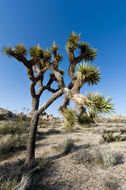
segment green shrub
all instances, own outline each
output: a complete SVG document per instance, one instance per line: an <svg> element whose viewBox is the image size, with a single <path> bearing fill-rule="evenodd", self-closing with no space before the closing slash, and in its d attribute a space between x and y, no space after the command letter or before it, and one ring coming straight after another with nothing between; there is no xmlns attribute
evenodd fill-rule
<svg viewBox="0 0 126 190"><path fill-rule="evenodd" d="M106 131L104 131L102 135L102 140L101 141L102 143L107 142L116 142L120 141L120 136L116 135L118 136L113 136L112 132Z"/></svg>

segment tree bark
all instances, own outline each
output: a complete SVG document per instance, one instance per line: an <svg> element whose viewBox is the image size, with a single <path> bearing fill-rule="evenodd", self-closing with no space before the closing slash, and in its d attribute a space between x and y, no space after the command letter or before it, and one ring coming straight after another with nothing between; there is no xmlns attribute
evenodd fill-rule
<svg viewBox="0 0 126 190"><path fill-rule="evenodd" d="M38 124L39 116L44 111L59 97L63 95L66 91L65 89L60 89L60 90L53 94L48 100L39 110L34 112L31 120L30 126L30 130L28 139L27 144L26 156L25 160L25 164L27 168L31 167L34 163L35 159L35 148L36 136L37 128Z"/></svg>
<svg viewBox="0 0 126 190"><path fill-rule="evenodd" d="M33 164L35 159L35 147L36 135L38 123L39 118L39 114L38 112L34 112L33 117L32 115L32 119L30 125L30 130L27 144L26 157L25 161L25 165L29 166Z"/></svg>
<svg viewBox="0 0 126 190"><path fill-rule="evenodd" d="M34 96L36 97L32 97L32 112L37 111L39 107L39 96Z"/></svg>

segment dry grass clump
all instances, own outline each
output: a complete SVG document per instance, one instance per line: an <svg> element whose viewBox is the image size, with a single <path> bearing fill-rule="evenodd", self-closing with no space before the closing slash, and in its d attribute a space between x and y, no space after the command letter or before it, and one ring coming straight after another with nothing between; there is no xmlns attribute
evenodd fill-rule
<svg viewBox="0 0 126 190"><path fill-rule="evenodd" d="M16 178L12 180L8 180L1 184L0 190L14 190L17 185L18 185L18 182ZM18 190L19 190L19 189L18 188Z"/></svg>
<svg viewBox="0 0 126 190"><path fill-rule="evenodd" d="M16 135L9 135L5 137L2 138L0 142L0 160L6 159L12 155L16 152L22 150L24 150L26 146L26 142L27 136L26 134L22 135L18 135L18 134Z"/></svg>
<svg viewBox="0 0 126 190"><path fill-rule="evenodd" d="M24 161L22 160L17 160L19 161L15 161L1 165L0 168L0 190L15 190L13 189L17 186L21 179L22 174L23 176L24 170L22 172L22 168Z"/></svg>
<svg viewBox="0 0 126 190"><path fill-rule="evenodd" d="M67 155L68 154L74 150L75 149L75 145L73 140L71 139L67 139L66 141L61 144L60 144L56 147L54 148L58 151L63 152L63 154Z"/></svg>
<svg viewBox="0 0 126 190"><path fill-rule="evenodd" d="M105 181L104 185L106 189L107 190L119 190L120 189L120 185L118 184L118 180L116 179L105 179L104 183Z"/></svg>
<svg viewBox="0 0 126 190"><path fill-rule="evenodd" d="M75 163L80 164L86 164L84 165L91 164L92 163L94 159L92 155L89 151L90 150L82 149L79 150L72 154L74 155L72 157L75 162Z"/></svg>
<svg viewBox="0 0 126 190"><path fill-rule="evenodd" d="M72 157L75 162L75 163L80 164L84 164L86 165L91 164L95 164L102 165L106 167L113 166L118 164L122 164L123 162L123 158L122 154L118 153L111 152L104 148L102 148L98 146L99 147L93 147L90 149L81 149L75 152L74 152Z"/></svg>
<svg viewBox="0 0 126 190"><path fill-rule="evenodd" d="M15 120L8 121L4 121L0 122L0 160L6 159L11 156L16 152L25 149L26 145L27 134L29 130L29 119L25 120L19 117Z"/></svg>
<svg viewBox="0 0 126 190"><path fill-rule="evenodd" d="M27 133L29 129L29 121L25 121L21 119L17 119L19 120L12 121L8 121L0 123L0 135L12 134L12 135L16 134L20 134Z"/></svg>
<svg viewBox="0 0 126 190"><path fill-rule="evenodd" d="M124 159L121 153L117 153L110 151L106 148L104 148L97 146L99 147L94 147L93 154L95 162L95 163L100 164L101 164L107 167L116 165L121 164L123 163L123 159Z"/></svg>

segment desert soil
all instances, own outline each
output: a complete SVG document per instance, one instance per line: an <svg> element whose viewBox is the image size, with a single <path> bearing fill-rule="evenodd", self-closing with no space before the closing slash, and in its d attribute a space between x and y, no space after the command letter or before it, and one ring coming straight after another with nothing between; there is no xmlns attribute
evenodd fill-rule
<svg viewBox="0 0 126 190"><path fill-rule="evenodd" d="M115 142L99 145L105 147L109 150L123 154L124 158L124 163L114 166L107 167L103 167L99 165L93 165L76 164L72 158L73 152L67 155L63 155L62 153L57 150L58 145L64 143L68 139L72 139L77 147L83 147L88 144L93 145L98 145L101 139L101 134L94 133L96 127L87 128L83 127L77 126L75 131L71 133L65 132L61 123L54 123L53 125L51 124L43 126L39 126L38 129L39 133L38 138L36 145L36 158L42 159L46 159L52 164L48 164L48 166L43 172L43 174L39 180L39 182L43 187L44 189L51 190L107 190L105 183L109 181L112 183L108 189L113 190L115 189L126 190L126 141L119 142ZM2 161L0 165L3 165L9 162L16 161L24 158L25 150L18 155L6 161ZM50 130L53 128L52 132Z"/></svg>

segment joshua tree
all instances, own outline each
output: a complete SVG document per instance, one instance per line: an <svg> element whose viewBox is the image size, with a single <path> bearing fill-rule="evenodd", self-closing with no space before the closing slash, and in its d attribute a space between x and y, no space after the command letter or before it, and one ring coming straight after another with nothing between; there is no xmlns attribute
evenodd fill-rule
<svg viewBox="0 0 126 190"><path fill-rule="evenodd" d="M84 96L79 93L82 86L86 83L93 85L98 83L100 79L100 73L98 68L86 63L94 60L96 56L97 51L89 46L89 44L80 41L80 35L73 32L69 37L66 44L66 49L68 53L68 58L70 63L68 72L71 79L70 83L66 88L64 81L63 75L63 71L59 69L59 63L62 59L62 55L58 53L58 46L54 43L50 50L43 50L39 45L30 48L29 52L31 59L27 60L27 52L25 46L22 44L17 44L13 50L11 47L4 48L4 53L10 57L14 57L19 61L23 63L27 70L27 74L31 82L30 89L31 94L32 98L32 108L33 114L30 125L30 130L27 145L25 164L29 165L34 162L35 156L35 144L37 128L38 123L39 115L47 109L57 98L65 94L64 100L59 109L64 116L65 110L70 102L70 100L74 101L81 113L82 112L86 112L85 106L89 106L92 104L91 100ZM39 109L39 100L44 90L50 90L53 94ZM43 85L43 81L44 75L47 70L50 70L51 72L49 79L46 85ZM52 89L51 84L56 80L58 84L58 89ZM35 90L35 86L38 82L39 88L37 92ZM80 65L78 64L83 61L87 62ZM79 50L78 56L74 51Z"/></svg>

